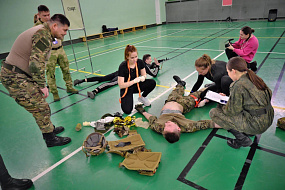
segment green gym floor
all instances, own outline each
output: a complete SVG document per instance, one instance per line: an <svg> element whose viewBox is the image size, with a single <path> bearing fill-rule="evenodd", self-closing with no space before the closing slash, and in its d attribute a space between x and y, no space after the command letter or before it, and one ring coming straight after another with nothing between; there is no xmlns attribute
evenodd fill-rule
<svg viewBox="0 0 285 190"><path fill-rule="evenodd" d="M70 61L70 68L73 80L96 75L106 75L117 70L124 57L124 49L127 44L131 44L137 47L140 59L147 52L158 59L169 58L164 63L156 79L157 87L148 96L152 103L151 107L147 108L148 112L158 116L166 98L176 83L172 78L173 75L178 75L187 82L186 88L189 92L196 80L198 75L195 70L194 63L196 59L206 52L213 59L228 61L224 52L224 42L231 37L238 41L240 28L247 25L256 30L255 34L259 40L259 49L254 59L258 64L258 74L273 91L272 102L275 112L275 117L272 126L261 136L251 137L255 142L253 146L239 149L230 148L226 142L228 138L234 138L231 134L222 129L209 129L196 132L182 134L179 142L171 145L160 135L149 129L132 127L142 136L147 148L153 151L162 153L161 161L154 176L145 176L125 168L119 168L119 164L125 159L117 154L103 152L98 156L92 156L87 158L81 150L82 143L90 133L94 132L93 127L84 127L78 133L75 129L76 124L100 119L105 113L121 112L119 100L119 87L115 86L97 95L94 100L87 98L87 91L92 91L100 84L94 83L83 83L76 87L80 92L74 95L67 94L60 67L56 69L56 78L61 101L55 103L51 94L47 99L51 108L53 124L57 126L65 126L65 131L59 136L67 136L72 138L72 142L62 147L47 148L35 121L31 114L18 105L8 94L6 89L0 84L1 113L0 142L0 152L11 175L17 178L29 178L34 181L34 185L31 189L47 190L72 189L77 190L86 189L127 190L150 189L202 189L221 190L240 189L277 190L285 189L285 132L276 126L277 119L285 116L284 86L285 80L283 76L285 67L285 20L278 20L274 22L261 21L225 22L168 24L88 42L92 59L94 73L92 74L86 43L79 43L74 45L77 61L76 66L71 45L64 47ZM204 107L195 109L185 116L191 120L210 119L209 112L217 104L211 103ZM112 130L105 134L107 141L120 139ZM77 67L82 68L86 69L77 71ZM204 85L211 82L204 80ZM142 117L135 113L135 117ZM138 95L135 95L136 104Z"/></svg>

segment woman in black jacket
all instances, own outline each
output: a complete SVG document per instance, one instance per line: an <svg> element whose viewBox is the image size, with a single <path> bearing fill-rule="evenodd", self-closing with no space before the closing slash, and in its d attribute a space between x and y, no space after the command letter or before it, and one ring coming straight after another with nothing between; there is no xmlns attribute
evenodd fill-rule
<svg viewBox="0 0 285 190"><path fill-rule="evenodd" d="M233 82L231 78L228 75L226 68L226 62L211 59L209 55L205 54L198 58L195 62L195 66L198 73L198 78L191 91L192 92L194 92L198 90L201 86L203 83L205 77L209 80L214 82L214 84L211 84L201 95L201 100L203 100L205 96L207 91L210 90L218 93L222 93L228 96L229 94L229 87L232 82ZM199 107L203 106L203 103L201 102ZM205 100L204 103L205 105Z"/></svg>

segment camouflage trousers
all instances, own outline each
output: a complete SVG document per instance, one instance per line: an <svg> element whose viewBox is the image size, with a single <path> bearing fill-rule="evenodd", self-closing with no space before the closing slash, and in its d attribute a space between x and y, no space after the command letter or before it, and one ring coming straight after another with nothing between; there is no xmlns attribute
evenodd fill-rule
<svg viewBox="0 0 285 190"><path fill-rule="evenodd" d="M27 77L25 74L21 74L14 72L2 67L0 76L3 86L8 90L11 97L14 98L17 103L31 113L35 119L42 133L48 133L52 132L54 128L52 123L50 119L51 115L50 107L46 101L40 88L37 83L33 82L31 78Z"/></svg>
<svg viewBox="0 0 285 190"><path fill-rule="evenodd" d="M271 125L273 120L274 114L273 108L269 110L267 114L265 114L258 116L250 116L249 112L243 111L236 115L226 115L223 110L223 105L218 104L217 108L214 108L210 110L209 114L212 120L217 124L226 130L232 129L252 135L261 134L267 130L270 126Z"/></svg>
<svg viewBox="0 0 285 190"><path fill-rule="evenodd" d="M65 52L63 48L60 48L56 50L51 50L51 55L46 66L47 84L48 82L49 89L51 93L58 93L55 76L55 69L57 64L59 65L62 71L63 79L65 81L67 89L68 88L72 88L72 82L71 75L69 69L69 62Z"/></svg>
<svg viewBox="0 0 285 190"><path fill-rule="evenodd" d="M180 85L178 85L170 94L165 102L166 103L172 101L174 101L178 103L183 106L183 114L186 113L190 112L193 108L195 108L196 103L193 97L189 96L191 95L192 95L199 99L201 94L204 91L197 91L188 95L188 96L184 96L184 87Z"/></svg>

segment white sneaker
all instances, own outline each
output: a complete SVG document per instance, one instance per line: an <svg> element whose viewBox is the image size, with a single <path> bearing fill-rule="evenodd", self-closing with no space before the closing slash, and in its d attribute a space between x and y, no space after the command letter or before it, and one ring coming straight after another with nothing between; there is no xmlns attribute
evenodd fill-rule
<svg viewBox="0 0 285 190"><path fill-rule="evenodd" d="M146 106L150 106L151 104L149 100L145 97L141 97L143 96L139 97L138 96L138 101L142 103Z"/></svg>

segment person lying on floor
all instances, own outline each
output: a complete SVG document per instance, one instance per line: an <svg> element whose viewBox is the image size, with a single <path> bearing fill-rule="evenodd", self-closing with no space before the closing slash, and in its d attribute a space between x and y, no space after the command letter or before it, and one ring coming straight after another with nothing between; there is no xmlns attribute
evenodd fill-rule
<svg viewBox="0 0 285 190"><path fill-rule="evenodd" d="M139 113L143 114L148 121L149 121L149 125L151 129L159 133L162 133L164 137L169 143L173 143L177 142L180 138L181 132L194 132L203 129L214 128L214 122L211 120L204 120L196 121L190 120L185 118L184 114L191 111L193 108L198 106L198 99L200 99L200 95L204 90L197 91L188 95L189 96L184 96L184 90L186 82L181 80L178 76L172 76L177 83L176 87L170 94L165 102L164 106L162 108L159 118L148 113L144 109L141 104L136 105L135 108Z"/></svg>

